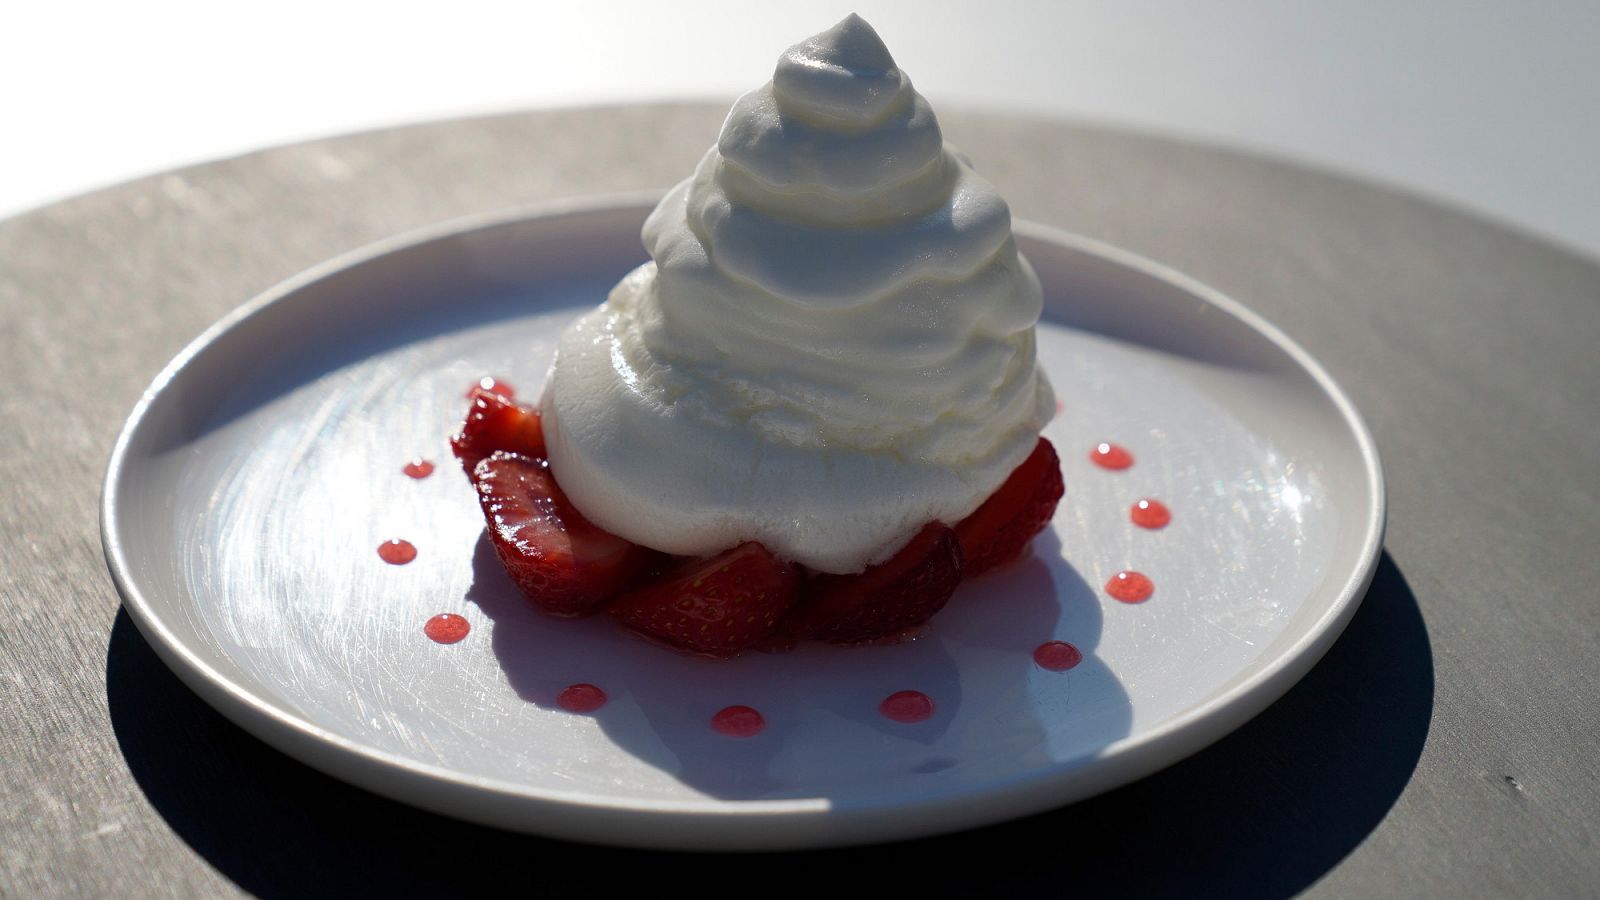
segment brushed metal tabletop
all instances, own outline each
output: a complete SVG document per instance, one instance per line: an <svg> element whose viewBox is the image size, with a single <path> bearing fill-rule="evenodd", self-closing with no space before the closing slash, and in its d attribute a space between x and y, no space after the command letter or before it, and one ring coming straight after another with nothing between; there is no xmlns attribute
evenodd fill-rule
<svg viewBox="0 0 1600 900"><path fill-rule="evenodd" d="M1568 896L1600 892L1600 553L1600 264L1422 197L1245 153L1055 120L943 111L945 130L1010 201L1017 216L1080 232L1169 264L1235 297L1281 327L1327 366L1365 414L1384 458L1391 510L1386 548L1374 586L1346 634L1298 687L1232 736L1153 777L1083 803L1010 824L916 842L788 857L672 855L577 846L465 825L365 794L281 756L226 722L169 674L123 613L101 557L95 510L107 452L124 417L150 378L194 335L244 299L314 264L382 237L461 215L560 198L664 187L688 173L726 113L720 105L663 105L536 112L420 125L294 145L141 179L0 221L0 504L0 604L0 895L166 895L468 892L477 889L601 890L635 882L839 888L842 870L908 895L1078 893L1274 895Z"/></svg>

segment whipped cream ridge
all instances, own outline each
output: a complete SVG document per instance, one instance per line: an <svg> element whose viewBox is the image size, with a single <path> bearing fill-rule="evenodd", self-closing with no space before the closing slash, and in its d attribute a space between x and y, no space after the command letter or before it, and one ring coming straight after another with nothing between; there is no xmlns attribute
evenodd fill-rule
<svg viewBox="0 0 1600 900"><path fill-rule="evenodd" d="M855 15L784 52L770 83L740 98L693 175L672 190L646 220L642 239L653 260L624 277L604 303L565 332L541 404L553 475L577 508L595 524L636 543L680 555L711 554L754 539L781 557L823 572L852 573L891 556L930 520L955 523L978 507L1028 455L1055 408L1052 391L1036 361L1034 327L1043 306L1039 281L1015 248L1008 206L943 139L934 115L868 23Z"/></svg>

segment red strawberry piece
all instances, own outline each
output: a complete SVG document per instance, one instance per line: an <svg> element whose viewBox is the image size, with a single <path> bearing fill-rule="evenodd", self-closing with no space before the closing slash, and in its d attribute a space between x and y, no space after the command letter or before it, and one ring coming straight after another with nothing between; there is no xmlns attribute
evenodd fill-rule
<svg viewBox="0 0 1600 900"><path fill-rule="evenodd" d="M747 542L711 558L686 560L645 585L621 596L607 611L626 626L674 647L722 657L734 655L768 638L796 598L801 578L798 568L778 558L758 542Z"/></svg>
<svg viewBox="0 0 1600 900"><path fill-rule="evenodd" d="M545 458L546 452L540 413L534 408L518 404L509 397L495 391L479 387L470 392L471 404L460 431L450 438L452 450L470 476L478 462L496 451L506 451L538 459Z"/></svg>
<svg viewBox="0 0 1600 900"><path fill-rule="evenodd" d="M494 547L507 573L533 605L553 614L571 616L590 612L612 598L655 561L656 553L593 526L571 505L549 472L547 462L500 450L479 461L472 474Z"/></svg>
<svg viewBox="0 0 1600 900"><path fill-rule="evenodd" d="M935 521L924 527L907 545L888 560L857 575L817 575L807 587L804 597L784 623L785 632L795 636L848 644L876 640L922 624L946 604L962 578L963 566L960 542L951 527Z"/></svg>
<svg viewBox="0 0 1600 900"><path fill-rule="evenodd" d="M1047 526L1065 490L1058 457L1049 441L1041 437L1031 454L979 508L954 527L961 543L966 576L972 576L1020 556L1033 537Z"/></svg>

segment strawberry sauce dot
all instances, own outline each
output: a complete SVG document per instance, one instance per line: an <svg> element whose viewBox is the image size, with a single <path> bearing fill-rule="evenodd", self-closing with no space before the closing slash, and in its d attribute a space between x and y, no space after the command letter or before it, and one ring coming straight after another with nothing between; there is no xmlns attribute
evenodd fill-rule
<svg viewBox="0 0 1600 900"><path fill-rule="evenodd" d="M409 542L401 539L392 539L385 542L378 547L378 554L383 561L395 565L403 565L415 560L417 553L415 546Z"/></svg>
<svg viewBox="0 0 1600 900"><path fill-rule="evenodd" d="M1133 465L1134 459L1131 453L1121 446L1106 442L1101 442L1092 449L1089 455L1091 461L1103 468L1111 470L1124 470Z"/></svg>
<svg viewBox="0 0 1600 900"><path fill-rule="evenodd" d="M1171 520L1171 513L1169 507L1157 500L1146 498L1135 502L1130 510L1131 522L1140 527L1153 530L1165 527Z"/></svg>
<svg viewBox="0 0 1600 900"><path fill-rule="evenodd" d="M496 394L509 400L515 397L515 390L511 384L491 376L485 376L476 382L466 395L470 399L474 391L480 389Z"/></svg>
<svg viewBox="0 0 1600 900"><path fill-rule="evenodd" d="M1113 598L1125 603L1140 603L1150 598L1154 590L1154 583L1146 576L1136 571L1124 570L1115 574L1105 585L1105 591Z"/></svg>
<svg viewBox="0 0 1600 900"><path fill-rule="evenodd" d="M599 709L607 703L608 698L604 691L593 684L579 683L566 688L557 696L557 704L566 711L576 713L588 713Z"/></svg>
<svg viewBox="0 0 1600 900"><path fill-rule="evenodd" d="M753 737L763 731L766 723L760 712L748 706L736 705L724 708L713 716L710 723L713 730L730 737L741 738Z"/></svg>
<svg viewBox="0 0 1600 900"><path fill-rule="evenodd" d="M894 721L904 723L917 723L930 718L934 712L934 703L928 695L914 690L903 690L890 695L881 702L879 709L883 716Z"/></svg>
<svg viewBox="0 0 1600 900"><path fill-rule="evenodd" d="M1033 658L1040 667L1050 671L1065 671L1075 667L1083 660L1083 654L1078 648L1067 642L1051 640L1042 644L1033 651Z"/></svg>
<svg viewBox="0 0 1600 900"><path fill-rule="evenodd" d="M425 624L423 630L425 635L436 643L451 644L459 642L469 634L471 629L470 624L464 617L455 614L446 613L433 616Z"/></svg>
<svg viewBox="0 0 1600 900"><path fill-rule="evenodd" d="M418 480L425 478L432 474L435 467L431 461L418 457L408 462L402 470L405 475Z"/></svg>

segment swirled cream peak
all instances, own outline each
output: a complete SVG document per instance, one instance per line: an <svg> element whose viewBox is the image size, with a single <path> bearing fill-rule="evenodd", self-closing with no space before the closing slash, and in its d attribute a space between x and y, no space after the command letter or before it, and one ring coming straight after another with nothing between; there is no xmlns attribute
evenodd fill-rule
<svg viewBox="0 0 1600 900"><path fill-rule="evenodd" d="M868 23L854 15L783 53L771 82L737 100L717 141L691 177L673 189L647 219L642 236L653 260L619 282L607 301L564 333L543 401L551 466L573 503L596 524L635 542L676 554L707 554L755 539L779 555L821 571L850 573L889 556L931 519L954 523L975 509L1029 453L1053 409L1053 396L1035 360L1034 326L1042 308L1039 281L1015 248L1007 205L943 140L936 118Z"/></svg>

